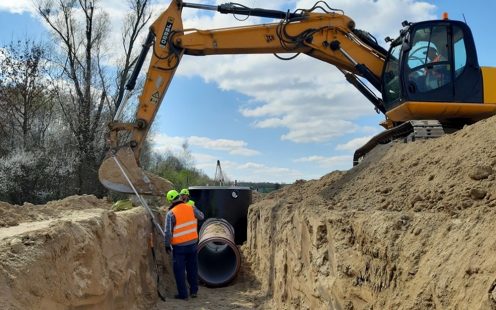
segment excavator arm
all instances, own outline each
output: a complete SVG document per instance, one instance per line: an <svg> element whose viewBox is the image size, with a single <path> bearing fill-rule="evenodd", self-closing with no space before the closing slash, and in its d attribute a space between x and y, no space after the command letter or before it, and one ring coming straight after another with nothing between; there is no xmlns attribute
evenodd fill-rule
<svg viewBox="0 0 496 310"><path fill-rule="evenodd" d="M332 9L320 0L313 8L292 13L280 11L249 8L233 4L213 6L185 3L181 1L173 1L152 25L132 75L126 86L128 92L119 107L113 122L109 124L110 134L109 142L111 149L107 158L100 167L99 178L103 185L112 190L121 192L160 195L173 186L169 182L142 171L139 162L142 146L177 68L184 54L197 56L227 54L271 54L302 53L335 66L345 75L347 80L359 89L375 106L378 111L385 112L382 102L358 76L364 78L374 87L380 90L380 80L387 52L377 44L368 33L355 29L355 22L339 10ZM183 29L181 10L186 7L213 10L223 13L266 17L282 20L276 23L210 30ZM131 123L120 122L130 92L134 88L138 74L150 49L152 53L151 59L135 117L135 121ZM119 139L123 131L131 134L130 142L121 145Z"/></svg>

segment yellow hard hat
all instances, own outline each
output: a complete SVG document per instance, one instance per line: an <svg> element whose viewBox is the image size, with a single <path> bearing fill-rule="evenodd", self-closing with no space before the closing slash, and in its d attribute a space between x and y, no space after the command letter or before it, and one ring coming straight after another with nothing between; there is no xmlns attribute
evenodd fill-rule
<svg viewBox="0 0 496 310"><path fill-rule="evenodd" d="M192 206L195 206L195 202L194 201L190 199L191 200L189 200L185 203Z"/></svg>
<svg viewBox="0 0 496 310"><path fill-rule="evenodd" d="M179 198L179 193L175 190L171 190L167 192L166 197L167 201L170 203L171 203Z"/></svg>
<svg viewBox="0 0 496 310"><path fill-rule="evenodd" d="M179 194L182 195L188 195L189 197L189 190L185 188L181 190Z"/></svg>

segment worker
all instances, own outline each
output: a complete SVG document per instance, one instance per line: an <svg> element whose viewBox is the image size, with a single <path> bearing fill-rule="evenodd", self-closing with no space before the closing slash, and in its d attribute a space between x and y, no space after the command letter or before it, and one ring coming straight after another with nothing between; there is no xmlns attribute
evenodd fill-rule
<svg viewBox="0 0 496 310"><path fill-rule="evenodd" d="M192 200L190 198L189 190L185 188L181 190L179 194L181 195L181 200L186 203L192 206L195 206L195 202Z"/></svg>
<svg viewBox="0 0 496 310"><path fill-rule="evenodd" d="M443 64L436 64L440 62L444 62L448 59L440 54L436 48L429 47L427 51L428 63L433 65L428 65L426 72L426 81L425 79L427 90L430 90L438 88L448 83L449 81L448 70L449 72L449 65Z"/></svg>
<svg viewBox="0 0 496 310"><path fill-rule="evenodd" d="M185 279L185 273L186 271L189 287L189 296L193 298L197 298L198 286L198 267L197 246L198 240L197 221L205 219L203 213L193 206L184 203L181 199L181 195L175 190L170 190L166 196L168 202L172 205L166 215L164 228L166 252L170 254L172 251L173 269L178 293L174 298L188 300L188 292Z"/></svg>
<svg viewBox="0 0 496 310"><path fill-rule="evenodd" d="M188 189L185 188L180 191L181 199L184 202L192 206L195 206L195 202L194 201L190 199L190 194Z"/></svg>
<svg viewBox="0 0 496 310"><path fill-rule="evenodd" d="M429 61L427 62L432 63L446 61L446 57L445 57L439 53L437 49L432 47L429 47L427 51L427 56Z"/></svg>
<svg viewBox="0 0 496 310"><path fill-rule="evenodd" d="M180 192L181 200L186 203L190 200L190 196L189 191L187 188L183 188Z"/></svg>

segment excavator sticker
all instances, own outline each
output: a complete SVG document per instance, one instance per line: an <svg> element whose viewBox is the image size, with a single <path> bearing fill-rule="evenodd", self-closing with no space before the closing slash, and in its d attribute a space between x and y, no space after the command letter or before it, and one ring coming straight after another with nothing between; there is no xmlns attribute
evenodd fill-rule
<svg viewBox="0 0 496 310"><path fill-rule="evenodd" d="M160 42L160 46L161 48L165 48L167 44L169 36L171 32L173 23L174 23L174 18L172 17L168 17L168 19Z"/></svg>
<svg viewBox="0 0 496 310"><path fill-rule="evenodd" d="M270 42L275 40L275 37L273 35L267 34L266 33L265 38L266 42L269 43L270 43Z"/></svg>
<svg viewBox="0 0 496 310"><path fill-rule="evenodd" d="M160 99L160 94L158 91L153 94L152 95L150 101L155 104L158 104Z"/></svg>

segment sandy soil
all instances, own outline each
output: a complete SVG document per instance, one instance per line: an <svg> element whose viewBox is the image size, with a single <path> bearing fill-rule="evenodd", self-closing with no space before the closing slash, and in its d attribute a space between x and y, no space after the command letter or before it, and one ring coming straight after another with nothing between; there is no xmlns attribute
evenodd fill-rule
<svg viewBox="0 0 496 310"><path fill-rule="evenodd" d="M176 289L172 275L171 258L165 254L157 234L153 237L157 260L153 261L148 242L152 229L146 211L140 207L120 212L112 212L110 202L90 196L75 196L38 206L29 204L14 206L4 203L0 204L0 211L3 215L0 230L0 289L3 293L0 297L0 308L7 309L157 309L253 309L261 306L266 298L260 290L260 286L252 275L248 263L243 264L240 272L234 282L229 287L213 289L201 286L197 298L186 301L173 299ZM159 301L156 291L156 270L161 274L160 289L166 296L166 302Z"/></svg>
<svg viewBox="0 0 496 310"><path fill-rule="evenodd" d="M340 309L496 309L496 236L494 232L496 217L496 148L496 118L492 118L437 139L410 143L394 143L378 147L358 166L346 172L332 172L319 180L298 182L280 191L269 194L266 199L251 206L249 214L249 256L264 292L272 296L272 307L279 309L319 309L323 308Z"/></svg>
<svg viewBox="0 0 496 310"><path fill-rule="evenodd" d="M110 210L111 204L91 196L74 196L42 206L27 205L19 206L7 206L3 204L0 208L9 220L7 227L0 228L0 309L113 309L120 308L133 309L147 309L155 303L155 288L150 267L149 250L146 242L151 226L142 209L136 208L125 212L117 213Z"/></svg>
<svg viewBox="0 0 496 310"><path fill-rule="evenodd" d="M169 287L165 289L166 293L166 302L159 301L156 306L155 310L176 309L176 310L189 309L263 309L267 298L262 292L260 288L260 284L251 274L249 265L245 263L238 276L232 284L223 288L209 288L204 286L200 286L199 293L197 298L191 298L186 301L173 299L176 289L174 282L170 282Z"/></svg>
<svg viewBox="0 0 496 310"><path fill-rule="evenodd" d="M147 213L140 207L120 212L112 212L110 202L90 196L76 196L38 206L28 204L16 206L0 203L0 309L7 309L347 309L496 309L496 173L496 118L491 118L439 139L406 143L398 142L380 146L370 153L360 165L346 172L331 172L318 180L300 181L256 200L249 210L248 241L242 250L244 262L241 273L231 286L219 289L201 287L198 298L186 301L174 300L175 286L171 273L170 258L166 256L157 237L153 238L158 260L153 262L148 242L152 229ZM156 263L162 278L162 287L168 296L165 302L159 302L156 291Z"/></svg>

